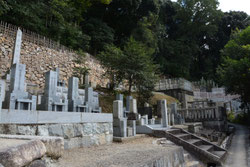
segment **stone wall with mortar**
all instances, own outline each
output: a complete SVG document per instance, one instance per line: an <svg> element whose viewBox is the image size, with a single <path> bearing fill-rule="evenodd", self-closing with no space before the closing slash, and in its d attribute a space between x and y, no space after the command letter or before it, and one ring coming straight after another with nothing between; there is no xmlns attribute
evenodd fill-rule
<svg viewBox="0 0 250 167"><path fill-rule="evenodd" d="M103 122L105 123L85 123L63 124L38 124L40 125L34 124L27 125L17 124L0 124L0 134L18 135L45 136L54 136L63 137L64 139L64 148L66 149L83 147L88 146L97 145L110 144L113 140L113 125L111 122L107 123Z"/></svg>
<svg viewBox="0 0 250 167"><path fill-rule="evenodd" d="M55 68L58 67L60 68L60 76L62 80L68 81L68 78L72 76L73 68L81 66L73 61L77 58L76 53L65 50L65 51L52 49L41 45L38 45L32 42L23 40L21 50L21 63L26 64L26 79L28 83L32 83L37 85L41 88L44 87L45 79L45 72L46 72ZM6 74L10 68L12 59L14 42L15 38L8 34L0 33L0 78ZM104 77L105 69L103 69L98 61L88 54L87 53L86 60L86 65L90 70L90 80L93 85L99 85L105 87L108 82L108 79Z"/></svg>

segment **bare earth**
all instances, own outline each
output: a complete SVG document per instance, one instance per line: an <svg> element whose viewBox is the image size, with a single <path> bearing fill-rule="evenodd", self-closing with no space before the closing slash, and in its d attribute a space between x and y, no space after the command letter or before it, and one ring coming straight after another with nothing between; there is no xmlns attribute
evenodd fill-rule
<svg viewBox="0 0 250 167"><path fill-rule="evenodd" d="M140 166L146 162L160 156L165 155L174 150L178 149L178 147L174 145L169 145L165 147L153 143L157 138L149 137L144 137L137 139L124 143L113 143L109 145L105 145L96 147L84 148L66 150L62 158L60 158L58 163L54 164L55 166L59 167L127 167Z"/></svg>

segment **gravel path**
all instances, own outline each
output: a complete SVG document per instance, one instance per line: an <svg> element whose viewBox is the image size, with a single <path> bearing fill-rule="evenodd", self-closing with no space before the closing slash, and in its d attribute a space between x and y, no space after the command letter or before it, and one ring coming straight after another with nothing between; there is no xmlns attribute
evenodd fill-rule
<svg viewBox="0 0 250 167"><path fill-rule="evenodd" d="M55 166L62 167L124 167L128 167L139 166L146 161L153 159L171 152L178 149L180 149L174 145L169 145L165 147L155 144L151 144L157 139L150 137L146 137L137 139L124 143L112 143L111 145L107 145L95 147L66 150L63 156Z"/></svg>
<svg viewBox="0 0 250 167"><path fill-rule="evenodd" d="M239 125L235 125L236 131L234 136L232 140L231 146L228 151L228 155L225 164L226 167L247 167L247 150L249 145L249 141L248 137L249 135L249 131L246 127Z"/></svg>

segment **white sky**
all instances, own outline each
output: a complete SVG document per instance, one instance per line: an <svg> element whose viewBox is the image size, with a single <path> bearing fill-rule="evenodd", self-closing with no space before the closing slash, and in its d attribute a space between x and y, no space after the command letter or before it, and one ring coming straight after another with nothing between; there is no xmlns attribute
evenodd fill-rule
<svg viewBox="0 0 250 167"><path fill-rule="evenodd" d="M230 10L235 11L243 11L247 13L249 16L250 14L250 0L218 0L220 4L219 6L219 10L220 9L224 12L229 12ZM173 0L171 1L175 1L177 0Z"/></svg>
<svg viewBox="0 0 250 167"><path fill-rule="evenodd" d="M232 10L239 11L243 11L247 13L249 16L250 14L250 0L218 0L220 4L219 6L219 10L220 9L224 12L226 12Z"/></svg>

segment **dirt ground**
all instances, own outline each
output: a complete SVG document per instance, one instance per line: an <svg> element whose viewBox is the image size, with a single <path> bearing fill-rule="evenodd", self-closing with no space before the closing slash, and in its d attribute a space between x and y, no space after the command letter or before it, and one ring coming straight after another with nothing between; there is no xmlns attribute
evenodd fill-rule
<svg viewBox="0 0 250 167"><path fill-rule="evenodd" d="M158 157L167 153L175 150L179 148L174 145L168 145L164 147L159 145L155 144L157 138L149 137L145 137L137 139L123 143L113 143L109 145L105 145L96 147L82 148L66 150L64 154L54 166L57 167L113 167L138 166L148 160Z"/></svg>

